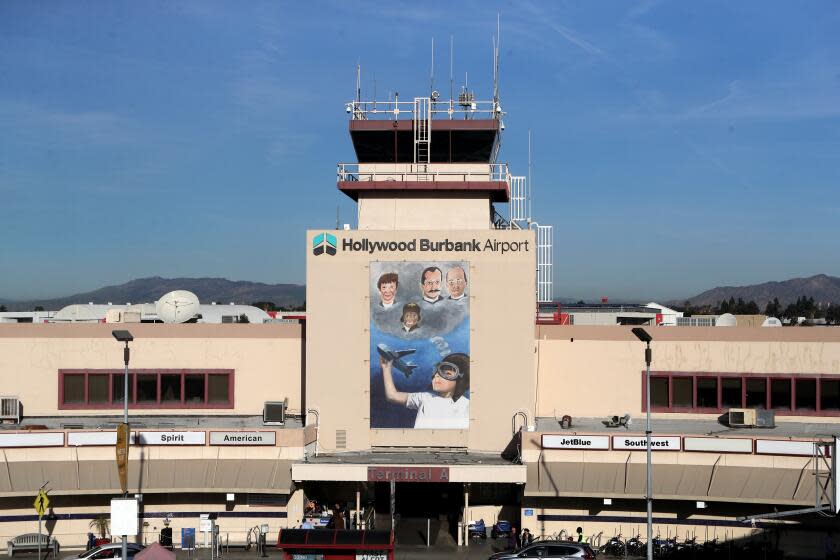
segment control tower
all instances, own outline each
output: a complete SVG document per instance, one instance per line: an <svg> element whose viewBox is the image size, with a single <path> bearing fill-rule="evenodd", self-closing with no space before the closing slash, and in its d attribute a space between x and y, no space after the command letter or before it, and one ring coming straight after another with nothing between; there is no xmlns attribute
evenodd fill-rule
<svg viewBox="0 0 840 560"><path fill-rule="evenodd" d="M526 177L512 175L499 158L505 115L497 95L484 102L464 87L453 99L443 100L437 92L408 100L364 101L359 96L345 105L356 162L337 164L337 188L358 203L357 229L308 231L307 241L306 405L317 424L317 447L306 464L295 468L296 480L359 483L390 476L433 477L445 493L448 484L486 483L519 484L526 478L522 465L501 457L513 438L512 426L532 425L535 411L536 370L534 333L536 302L551 298L551 227L541 227L530 218ZM381 452L408 449L423 450L406 466ZM446 455L446 466L437 471L440 452Z"/></svg>

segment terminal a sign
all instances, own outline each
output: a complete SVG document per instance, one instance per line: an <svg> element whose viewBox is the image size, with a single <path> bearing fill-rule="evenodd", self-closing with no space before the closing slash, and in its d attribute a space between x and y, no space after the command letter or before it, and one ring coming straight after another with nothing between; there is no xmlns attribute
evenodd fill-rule
<svg viewBox="0 0 840 560"><path fill-rule="evenodd" d="M449 467L382 467L368 466L368 482L387 482L391 481L400 482L428 482L430 483L449 482Z"/></svg>

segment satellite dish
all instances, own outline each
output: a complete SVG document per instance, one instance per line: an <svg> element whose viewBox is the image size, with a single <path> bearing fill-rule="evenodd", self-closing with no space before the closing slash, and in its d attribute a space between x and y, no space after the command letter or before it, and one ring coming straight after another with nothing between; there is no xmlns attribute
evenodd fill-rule
<svg viewBox="0 0 840 560"><path fill-rule="evenodd" d="M176 290L165 294L156 302L155 307L158 317L165 323L183 323L193 318L199 310L199 302L198 298L194 293L184 290Z"/></svg>
<svg viewBox="0 0 840 560"><path fill-rule="evenodd" d="M718 317L716 322L716 326L721 327L733 327L737 325L737 321L736 317L732 314L728 313L724 313Z"/></svg>
<svg viewBox="0 0 840 560"><path fill-rule="evenodd" d="M767 317L764 321L761 326L764 327L782 327L782 323L781 322L778 318L774 317Z"/></svg>

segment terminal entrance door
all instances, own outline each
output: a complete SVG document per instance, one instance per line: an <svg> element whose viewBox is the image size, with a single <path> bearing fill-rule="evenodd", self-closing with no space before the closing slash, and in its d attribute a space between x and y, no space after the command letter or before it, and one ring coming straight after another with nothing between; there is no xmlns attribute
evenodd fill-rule
<svg viewBox="0 0 840 560"><path fill-rule="evenodd" d="M428 533L431 546L457 546L457 527L464 504L464 485L460 483L429 483L397 482L395 486L395 538L398 545L426 545ZM387 527L390 522L390 482L377 482L375 485L377 528Z"/></svg>

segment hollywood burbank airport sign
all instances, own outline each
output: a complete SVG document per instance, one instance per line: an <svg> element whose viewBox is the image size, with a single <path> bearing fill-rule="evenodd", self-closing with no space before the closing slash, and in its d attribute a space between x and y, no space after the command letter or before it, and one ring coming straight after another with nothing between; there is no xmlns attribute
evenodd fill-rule
<svg viewBox="0 0 840 560"><path fill-rule="evenodd" d="M503 240L492 238L473 238L433 240L426 238L418 238L397 241L393 240L372 240L365 237L358 239L344 237L326 232L314 236L312 243L313 252L316 256L324 254L335 255L339 247L344 252L366 253L370 255L388 253L420 252L494 253L502 255L510 253L531 252L531 240L526 239L510 240Z"/></svg>

